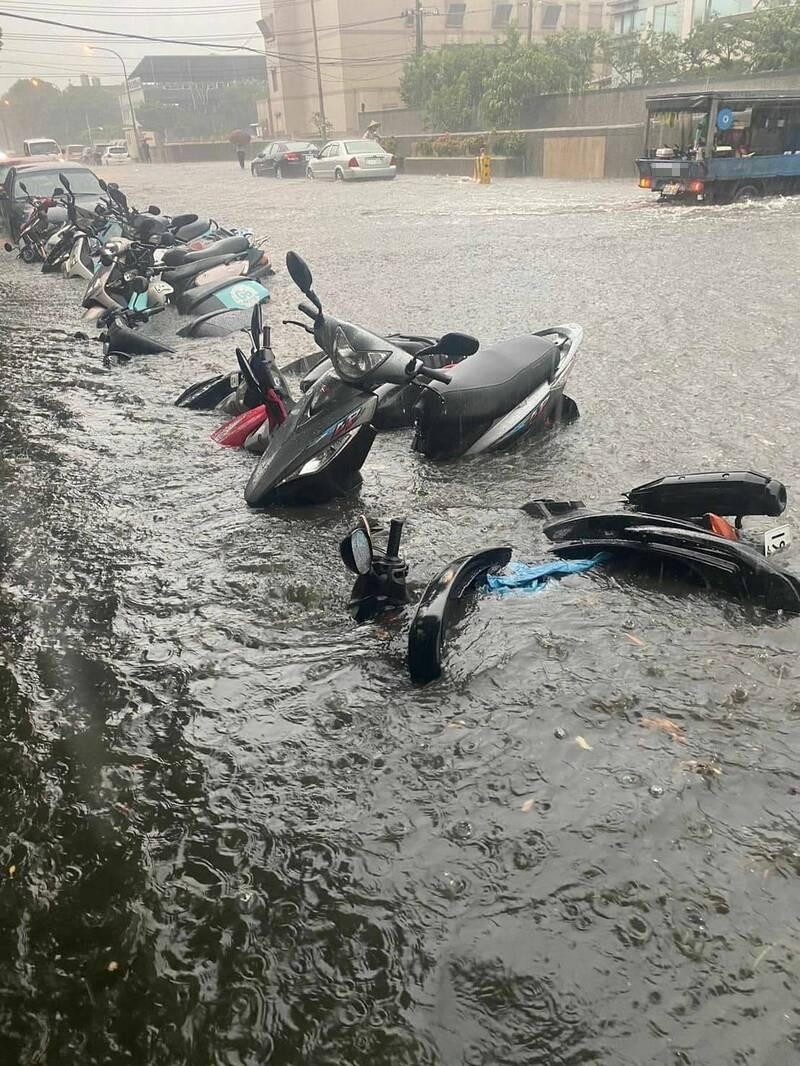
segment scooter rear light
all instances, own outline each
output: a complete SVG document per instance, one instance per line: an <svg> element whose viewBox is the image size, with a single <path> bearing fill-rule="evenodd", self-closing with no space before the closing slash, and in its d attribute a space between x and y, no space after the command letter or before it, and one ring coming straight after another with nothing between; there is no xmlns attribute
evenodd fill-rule
<svg viewBox="0 0 800 1066"><path fill-rule="evenodd" d="M352 157L348 163L348 168L358 168L360 165L356 157Z"/></svg>
<svg viewBox="0 0 800 1066"><path fill-rule="evenodd" d="M390 159L389 165L392 166L396 167L397 165L397 160L396 158L393 154Z"/></svg>
<svg viewBox="0 0 800 1066"><path fill-rule="evenodd" d="M639 187L641 188L648 189L652 188L652 177L644 176L639 178Z"/></svg>
<svg viewBox="0 0 800 1066"><path fill-rule="evenodd" d="M300 157L298 153L294 152L287 152L284 159L288 162L295 162L299 161Z"/></svg>
<svg viewBox="0 0 800 1066"><path fill-rule="evenodd" d="M704 192L704 181L695 179L689 181L687 187L689 192L698 193Z"/></svg>

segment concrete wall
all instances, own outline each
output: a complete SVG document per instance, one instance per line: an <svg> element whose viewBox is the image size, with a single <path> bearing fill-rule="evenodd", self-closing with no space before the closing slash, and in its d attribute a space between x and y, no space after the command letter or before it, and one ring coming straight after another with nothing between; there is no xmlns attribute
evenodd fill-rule
<svg viewBox="0 0 800 1066"><path fill-rule="evenodd" d="M515 131L525 136L525 153L523 171L527 176L587 179L596 178L633 180L636 175L634 160L640 155L644 141L644 122L616 126L562 127ZM406 167L408 173L450 173L455 174L472 173L471 165L464 171L461 158L444 161L435 157L418 157L414 155L416 143L421 139L413 135L402 135L397 137L399 155L406 157ZM513 176L521 171L510 163L501 165L498 176ZM481 130L489 140L490 133Z"/></svg>
<svg viewBox="0 0 800 1066"><path fill-rule="evenodd" d="M228 160L236 164L236 158L234 146L226 141L221 142L169 142L163 145L151 146L151 157L154 162L167 163L198 162ZM261 142L253 141L246 147L246 157L249 162L265 145Z"/></svg>
<svg viewBox="0 0 800 1066"><path fill-rule="evenodd" d="M419 175L440 175L473 177L475 168L475 157L407 157L404 161L404 173ZM523 173L524 161L521 157L494 157L492 161L492 178L515 177Z"/></svg>

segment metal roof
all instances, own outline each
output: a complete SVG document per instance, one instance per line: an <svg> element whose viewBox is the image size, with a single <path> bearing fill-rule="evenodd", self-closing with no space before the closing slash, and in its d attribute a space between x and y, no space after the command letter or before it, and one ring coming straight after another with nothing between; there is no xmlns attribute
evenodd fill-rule
<svg viewBox="0 0 800 1066"><path fill-rule="evenodd" d="M152 55L143 57L130 76L146 84L158 84L180 82L206 83L211 82L232 82L246 80L262 80L266 77L265 59L257 55Z"/></svg>
<svg viewBox="0 0 800 1066"><path fill-rule="evenodd" d="M767 90L736 91L715 90L703 92L666 94L646 98L647 109L651 112L706 111L713 99L731 106L738 104L745 107L760 104L777 104L800 105L800 94L793 92L784 93Z"/></svg>

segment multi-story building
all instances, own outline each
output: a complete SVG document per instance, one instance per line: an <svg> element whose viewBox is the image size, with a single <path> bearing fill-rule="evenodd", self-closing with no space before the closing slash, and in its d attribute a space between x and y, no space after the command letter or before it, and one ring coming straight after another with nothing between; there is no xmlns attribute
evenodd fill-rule
<svg viewBox="0 0 800 1066"><path fill-rule="evenodd" d="M359 111L401 107L400 77L404 61L416 49L418 31L415 0L372 0L368 6L361 0L261 0L268 59L272 134L306 134L319 128L320 111L336 133L357 130ZM609 28L603 0L504 0L445 0L423 4L420 25L425 50L443 46L502 39L513 21L524 35L536 40L565 29L585 30ZM267 104L259 111L266 130L271 129ZM319 54L319 80L317 74L315 38Z"/></svg>
<svg viewBox="0 0 800 1066"><path fill-rule="evenodd" d="M201 111L216 99L222 89L239 81L265 81L265 60L257 55L155 55L145 56L130 74L130 98L127 91L120 92L119 99L123 125L132 155L138 152L133 132L130 102L135 108L152 103L180 105Z"/></svg>
<svg viewBox="0 0 800 1066"><path fill-rule="evenodd" d="M659 0L654 3L649 0L609 0L610 28L612 33L622 35L651 29L658 33L672 33L683 38L687 37L696 23L717 17L729 18L752 13L759 0Z"/></svg>

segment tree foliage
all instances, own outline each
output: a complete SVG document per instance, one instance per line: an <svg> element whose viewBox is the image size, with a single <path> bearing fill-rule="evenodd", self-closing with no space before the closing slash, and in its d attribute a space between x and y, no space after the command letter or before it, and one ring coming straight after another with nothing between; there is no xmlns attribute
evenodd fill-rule
<svg viewBox="0 0 800 1066"><path fill-rule="evenodd" d="M191 103L167 103L157 100L136 106L137 122L143 130L152 131L161 139L172 140L226 137L233 129L246 127L257 120L257 101L264 95L263 83L256 81L243 81L226 86L221 90L208 93L195 93Z"/></svg>
<svg viewBox="0 0 800 1066"><path fill-rule="evenodd" d="M94 131L103 130L103 138L109 140L120 137L122 132L121 117L116 90L98 86L69 85L63 90L43 79L20 79L10 87L1 100L5 122L18 141L34 136L49 136L62 143L86 143L90 137L86 126L91 126Z"/></svg>
<svg viewBox="0 0 800 1066"><path fill-rule="evenodd" d="M643 34L617 36L569 31L527 44L512 25L505 39L497 43L448 46L408 59L401 78L401 93L406 104L421 111L428 129L458 131L490 127L507 128L519 123L535 97L548 93L585 90L597 78L601 63L611 70L614 82L630 85L668 82L684 75L716 71L752 72L800 67L800 1L756 10L750 18L727 19L717 18L697 24L687 39L649 29Z"/></svg>
<svg viewBox="0 0 800 1066"><path fill-rule="evenodd" d="M502 42L451 47L413 57L406 63L401 82L401 92L406 103L421 110L429 127L459 130L473 128L480 123L498 126L512 125L532 100L541 93L584 89L591 79L599 37L595 34L563 33L533 44L524 43L513 25Z"/></svg>

